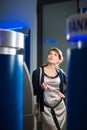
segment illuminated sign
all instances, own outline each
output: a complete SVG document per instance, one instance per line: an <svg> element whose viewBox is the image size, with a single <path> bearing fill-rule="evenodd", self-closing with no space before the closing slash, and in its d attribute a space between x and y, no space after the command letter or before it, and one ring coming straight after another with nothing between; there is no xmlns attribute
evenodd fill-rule
<svg viewBox="0 0 87 130"><path fill-rule="evenodd" d="M87 37L87 13L82 13L84 14L78 14L71 16L67 19L66 32L66 39L70 41L78 41L79 39L80 37L80 39L85 37L86 39Z"/></svg>

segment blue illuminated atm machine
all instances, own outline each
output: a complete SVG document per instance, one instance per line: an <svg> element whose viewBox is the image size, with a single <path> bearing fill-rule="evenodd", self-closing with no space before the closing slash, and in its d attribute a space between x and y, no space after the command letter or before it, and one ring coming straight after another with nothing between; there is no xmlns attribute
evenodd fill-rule
<svg viewBox="0 0 87 130"><path fill-rule="evenodd" d="M82 13L84 14L76 14L72 16L70 16L67 20L67 40L74 46L76 46L72 49L67 51L68 67L68 78L67 95L67 130L87 130L87 13Z"/></svg>
<svg viewBox="0 0 87 130"><path fill-rule="evenodd" d="M24 49L24 34L19 32L14 31L5 29L0 29L0 130L34 130L34 112L33 93L31 79L28 68L24 60L24 57L22 53L20 54L21 51L19 51Z"/></svg>

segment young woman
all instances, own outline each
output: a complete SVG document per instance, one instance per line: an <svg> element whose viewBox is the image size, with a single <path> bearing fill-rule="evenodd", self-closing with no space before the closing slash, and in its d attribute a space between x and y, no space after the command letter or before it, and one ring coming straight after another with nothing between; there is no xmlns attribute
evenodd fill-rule
<svg viewBox="0 0 87 130"><path fill-rule="evenodd" d="M42 114L42 118L43 130L62 130L64 126L66 119L66 108L65 101L66 97L65 95L67 79L65 72L61 69L60 70L59 64L63 62L63 56L61 51L57 48L51 48L53 49L49 50L47 58L47 64L42 66L41 69L42 69L41 82L42 83L39 83L40 77L40 68L37 69L33 71L32 77L32 81L33 85L34 95L37 95L37 103L41 102L40 103L40 110Z"/></svg>

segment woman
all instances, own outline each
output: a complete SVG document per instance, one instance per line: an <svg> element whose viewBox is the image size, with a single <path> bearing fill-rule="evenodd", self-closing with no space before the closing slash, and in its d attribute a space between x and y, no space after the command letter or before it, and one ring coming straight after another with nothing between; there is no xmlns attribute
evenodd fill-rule
<svg viewBox="0 0 87 130"><path fill-rule="evenodd" d="M59 68L60 63L64 62L63 61L63 56L61 51L57 48L51 48L53 49L49 50L47 58L47 64L41 67L42 69L42 73L41 84L39 84L40 74L40 68L37 69L33 71L32 77L32 81L33 85L34 95L37 95L37 100L38 104L40 101L40 110L42 113L42 122L44 127L43 130L62 130L64 126L66 119L66 108L65 103L66 95L65 97L66 86L66 82L67 80L66 75L63 70Z"/></svg>

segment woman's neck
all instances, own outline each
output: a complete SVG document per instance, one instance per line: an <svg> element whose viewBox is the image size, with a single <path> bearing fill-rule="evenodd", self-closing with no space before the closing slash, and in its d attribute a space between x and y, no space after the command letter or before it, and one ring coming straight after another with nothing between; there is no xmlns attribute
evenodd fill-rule
<svg viewBox="0 0 87 130"><path fill-rule="evenodd" d="M47 65L44 69L45 74L47 74L49 76L53 76L53 78L56 74L57 76L56 65L49 65L51 64Z"/></svg>
<svg viewBox="0 0 87 130"><path fill-rule="evenodd" d="M51 69L55 69L56 67L56 65L50 65L52 64L46 66L48 67L46 68Z"/></svg>

